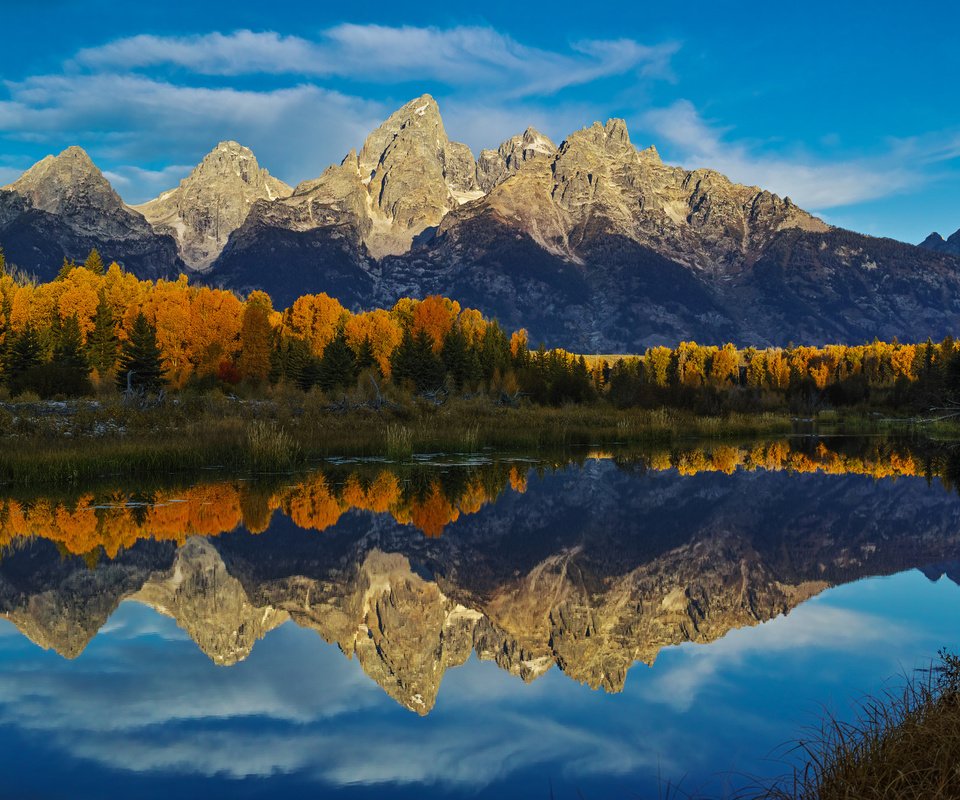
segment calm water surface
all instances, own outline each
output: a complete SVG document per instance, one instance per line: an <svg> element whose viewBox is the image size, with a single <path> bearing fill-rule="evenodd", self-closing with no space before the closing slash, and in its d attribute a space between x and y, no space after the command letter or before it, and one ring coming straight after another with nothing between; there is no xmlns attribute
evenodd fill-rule
<svg viewBox="0 0 960 800"><path fill-rule="evenodd" d="M824 707L849 718L853 701L960 641L960 505L948 462L879 440L796 440L627 455L598 452L556 464L494 458L434 459L409 466L340 463L308 476L189 485L99 486L61 497L0 493L0 769L3 798L400 796L543 797L654 797L668 781L692 794L721 797L760 777L783 773L784 745L815 723Z"/></svg>

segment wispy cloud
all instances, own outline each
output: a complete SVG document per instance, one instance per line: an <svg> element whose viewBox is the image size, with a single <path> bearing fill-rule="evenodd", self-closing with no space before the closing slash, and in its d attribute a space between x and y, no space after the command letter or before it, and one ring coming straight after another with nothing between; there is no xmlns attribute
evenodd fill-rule
<svg viewBox="0 0 960 800"><path fill-rule="evenodd" d="M450 28L343 24L324 31L316 41L270 32L239 31L188 36L138 35L80 51L71 63L72 67L99 70L137 70L170 65L204 75L231 76L258 74L330 77L398 83L413 80L432 80L451 86L498 86L510 96L550 95L564 88L634 71L647 76L669 76L669 60L679 47L673 41L649 46L628 38L575 42L563 50L547 50L524 45L490 27L460 26Z"/></svg>
<svg viewBox="0 0 960 800"><path fill-rule="evenodd" d="M434 85L453 134L475 149L494 146L532 123L559 138L600 111L570 99L564 91L615 76L632 75L641 81L671 79L670 60L678 45L672 42L645 44L626 38L572 42L550 49L529 46L493 28L481 26L430 27L341 24L310 38L244 30L181 36L137 35L79 51L57 72L4 82L6 97L0 96L0 138L56 152L74 143L88 148L128 202L141 202L172 186L184 175L180 165L194 164L218 141L232 138L252 148L263 165L291 184L314 177L362 143L367 134L409 96L371 100L349 89L351 82Z"/></svg>
<svg viewBox="0 0 960 800"><path fill-rule="evenodd" d="M140 167L169 159L174 164L194 164L220 140L235 139L253 148L264 165L281 177L294 182L316 175L358 143L388 112L384 105L309 84L261 91L228 87L217 88L180 85L146 75L98 73L37 76L7 86L11 99L0 103L0 131L9 138L43 142L54 152L76 142L90 148L96 161L106 161L112 174L122 177L117 187L128 202L140 202L175 184L182 175L177 166ZM158 182L160 177L176 178L167 187Z"/></svg>
<svg viewBox="0 0 960 800"><path fill-rule="evenodd" d="M782 653L818 648L835 652L864 652L892 641L909 642L916 638L912 632L866 613L831 606L813 601L791 612L789 619L781 616L756 628L735 630L709 646L685 645L689 657L671 670L658 673L644 686L644 696L650 701L667 704L681 711L691 708L699 695L729 666L742 664L758 654Z"/></svg>
<svg viewBox="0 0 960 800"><path fill-rule="evenodd" d="M0 166L0 187L7 185L15 181L20 176L23 171L15 168Z"/></svg>
<svg viewBox="0 0 960 800"><path fill-rule="evenodd" d="M21 638L1 638L8 623L0 622L0 724L45 737L44 742L68 755L115 769L134 771L163 770L182 775L268 776L296 772L325 784L424 783L475 791L494 781L545 763L563 763L577 775L608 775L655 767L653 757L640 741L597 725L588 715L561 722L543 712L543 689L529 686L492 663L472 661L456 670L464 686L484 685L485 693L450 693L442 709L411 738L411 713L401 708L362 673L359 665L311 632L288 624L272 632L247 661L225 670L210 663L180 636L173 622L138 604L124 603L84 657L74 662L55 660ZM567 677L556 675L553 687L570 709L593 698ZM370 726L377 729L376 757L371 759ZM158 637L167 640L161 649L149 644Z"/></svg>
<svg viewBox="0 0 960 800"><path fill-rule="evenodd" d="M686 167L708 167L722 172L738 182L761 186L782 195L788 195L801 206L815 210L835 208L889 196L916 188L931 178L923 170L924 164L956 157L960 149L960 142L923 140L907 142L891 142L887 152L875 157L836 161L797 156L771 155L758 150L756 146L730 138L730 130L707 123L689 100L678 100L668 107L649 110L640 116L641 124L654 135L671 146Z"/></svg>

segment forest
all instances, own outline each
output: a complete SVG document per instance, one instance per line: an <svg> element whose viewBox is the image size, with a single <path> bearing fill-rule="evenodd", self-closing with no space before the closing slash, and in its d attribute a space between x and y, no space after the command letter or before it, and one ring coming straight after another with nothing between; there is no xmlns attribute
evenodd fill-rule
<svg viewBox="0 0 960 800"><path fill-rule="evenodd" d="M123 393L221 390L247 399L267 396L279 386L334 397L360 383L428 397L439 403L449 396L487 396L502 404L560 405L605 402L617 408L671 406L703 414L787 410L799 412L838 407L931 408L951 403L960 386L960 346L949 337L941 342L841 344L767 349L681 342L675 347L653 347L639 355L595 356L533 346L525 329L509 332L480 312L446 297L402 298L391 308L354 313L324 293L299 297L288 309L276 310L267 294L255 290L243 299L230 291L190 284L185 275L174 281L141 281L93 250L82 264L65 260L56 280L41 284L7 267L0 252L0 400L73 397Z"/></svg>

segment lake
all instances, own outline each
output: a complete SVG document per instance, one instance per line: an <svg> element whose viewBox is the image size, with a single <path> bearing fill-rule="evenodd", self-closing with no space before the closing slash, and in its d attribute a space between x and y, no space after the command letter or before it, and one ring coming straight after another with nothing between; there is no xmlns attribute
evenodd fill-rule
<svg viewBox="0 0 960 800"><path fill-rule="evenodd" d="M960 508L953 457L880 438L811 438L640 451L580 451L546 459L483 454L458 457L421 456L409 464L343 460L308 474L189 482L177 477L129 487L121 479L55 495L0 489L0 759L4 798L171 797L656 797L675 786L691 796L724 797L788 769L791 743L818 723L824 710L851 719L855 702L960 643Z"/></svg>

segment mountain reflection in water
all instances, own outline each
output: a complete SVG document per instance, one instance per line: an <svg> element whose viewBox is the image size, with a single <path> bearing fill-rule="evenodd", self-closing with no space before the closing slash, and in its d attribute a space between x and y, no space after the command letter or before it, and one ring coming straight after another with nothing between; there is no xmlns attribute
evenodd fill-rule
<svg viewBox="0 0 960 800"><path fill-rule="evenodd" d="M103 488L69 497L3 497L0 501L0 613L33 641L70 659L79 656L123 600L135 600L171 617L216 664L230 665L247 658L259 639L288 620L336 644L397 702L423 716L434 707L445 670L465 663L472 653L529 682L556 665L569 678L612 693L622 691L628 670L637 661L652 665L663 648L686 642L706 643L781 615L831 586L914 568L958 578L960 507L943 460L880 439L836 442L801 440L624 455L594 453L574 464L477 459L470 463L341 464L301 477L269 482L232 481L131 491Z"/></svg>

